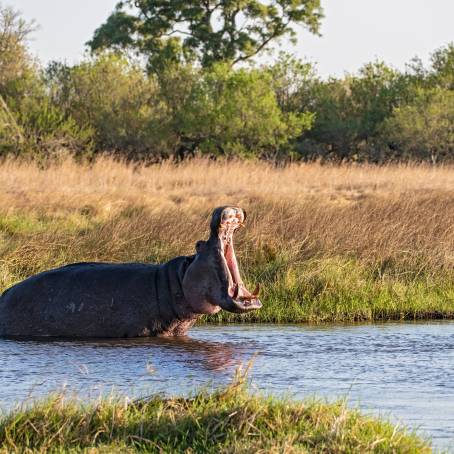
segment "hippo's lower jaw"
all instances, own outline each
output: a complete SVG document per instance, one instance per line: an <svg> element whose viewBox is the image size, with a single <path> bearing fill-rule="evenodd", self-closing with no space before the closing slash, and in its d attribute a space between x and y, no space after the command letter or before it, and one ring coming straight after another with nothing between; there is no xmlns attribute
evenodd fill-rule
<svg viewBox="0 0 454 454"><path fill-rule="evenodd" d="M233 235L235 231L244 225L245 216L243 210L227 207L222 213L218 229L218 234L221 244L222 256L225 263L228 275L229 285L228 293L229 297L229 307L222 308L234 312L246 312L259 309L263 306L258 297L260 289L258 284L252 294L244 284L241 278L233 244Z"/></svg>
<svg viewBox="0 0 454 454"><path fill-rule="evenodd" d="M254 299L248 300L244 300L231 298L231 300L226 305L222 306L221 305L222 309L232 312L239 313L249 312L250 311L259 309L263 306L259 299L254 297Z"/></svg>

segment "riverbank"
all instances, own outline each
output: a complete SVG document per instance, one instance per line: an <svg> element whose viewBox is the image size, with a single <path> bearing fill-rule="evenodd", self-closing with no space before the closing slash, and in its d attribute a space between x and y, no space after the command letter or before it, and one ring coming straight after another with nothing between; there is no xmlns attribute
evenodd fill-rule
<svg viewBox="0 0 454 454"><path fill-rule="evenodd" d="M0 419L0 452L89 452L93 453L116 452L203 452L209 453L230 452L246 453L267 452L349 452L374 453L391 452L424 453L431 452L429 444L406 429L378 419L362 415L356 410L348 409L343 401L329 404L318 401L295 402L251 395L239 379L227 388L211 394L202 392L191 397L167 399L157 396L133 402L127 399L101 399L94 403L88 404L57 396L12 413Z"/></svg>
<svg viewBox="0 0 454 454"><path fill-rule="evenodd" d="M454 236L454 173L452 167L406 166L322 166L318 164L306 164L277 168L265 163L192 161L178 166L167 164L150 167L134 167L103 159L90 166L63 161L60 165L41 170L33 164L6 162L0 165L2 188L0 195L0 291L37 272L71 262L86 261L126 262L131 261L159 263L175 256L192 254L196 240L206 238L210 213L215 206L231 203L244 207L248 214L246 228L236 235L236 250L244 278L252 288L256 282L262 283L264 309L244 316L222 313L204 321L305 322L326 322L454 318L454 272L452 267Z"/></svg>

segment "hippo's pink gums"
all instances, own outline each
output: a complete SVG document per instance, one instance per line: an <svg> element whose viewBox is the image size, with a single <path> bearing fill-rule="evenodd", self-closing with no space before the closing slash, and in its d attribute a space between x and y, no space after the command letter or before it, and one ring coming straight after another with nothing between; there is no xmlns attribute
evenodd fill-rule
<svg viewBox="0 0 454 454"><path fill-rule="evenodd" d="M253 293L249 292L241 279L233 245L233 234L246 221L243 209L228 206L215 209L211 220L209 240L196 242L196 254L192 256L178 257L164 264L158 265L141 264L77 263L37 274L6 290L0 298L0 336L41 337L45 336L86 338L91 337L129 337L167 335L184 335L200 315L217 313L221 308L231 312L247 312L262 307L258 295L258 286Z"/></svg>

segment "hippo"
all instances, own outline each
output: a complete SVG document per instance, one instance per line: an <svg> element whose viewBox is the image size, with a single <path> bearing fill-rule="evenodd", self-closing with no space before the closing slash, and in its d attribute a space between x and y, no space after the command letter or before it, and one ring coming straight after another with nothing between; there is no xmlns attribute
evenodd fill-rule
<svg viewBox="0 0 454 454"><path fill-rule="evenodd" d="M121 338L157 336L184 336L202 314L214 314L222 309L236 313L244 313L262 308L259 295L259 285L252 293L248 291L241 278L233 244L233 233L244 225L246 214L243 209L233 206L223 206L215 209L212 215L208 241L197 241L194 255L177 257L163 264L82 262L71 264L36 274L9 288L0 297L0 337Z"/></svg>

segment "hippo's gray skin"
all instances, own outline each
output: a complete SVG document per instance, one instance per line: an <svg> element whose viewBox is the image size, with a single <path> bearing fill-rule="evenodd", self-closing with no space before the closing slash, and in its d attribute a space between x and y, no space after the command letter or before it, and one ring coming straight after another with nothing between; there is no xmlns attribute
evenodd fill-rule
<svg viewBox="0 0 454 454"><path fill-rule="evenodd" d="M17 337L114 338L128 337L184 335L200 315L217 313L221 308L231 312L247 312L261 307L257 289L252 295L241 281L233 248L233 232L243 224L245 217L244 211L236 207L218 207L213 213L208 241L197 241L195 256L178 257L162 265L143 264L77 263L37 274L19 283L5 291L0 298L0 336Z"/></svg>

